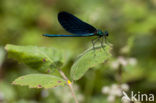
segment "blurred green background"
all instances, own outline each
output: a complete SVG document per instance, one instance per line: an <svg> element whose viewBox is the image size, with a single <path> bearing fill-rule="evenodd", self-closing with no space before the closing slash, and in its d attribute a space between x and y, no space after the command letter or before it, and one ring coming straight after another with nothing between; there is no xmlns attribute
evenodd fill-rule
<svg viewBox="0 0 156 103"><path fill-rule="evenodd" d="M108 103L108 95L102 93L102 88L106 86L112 86L113 84L126 83L130 89L126 92L129 93L132 91L139 91L142 93L149 93L156 94L156 34L156 0L0 0L0 103L74 103L70 91L68 91L67 87L59 87L47 90L39 89L29 89L28 87L24 87L11 85L11 82L16 78L22 75L31 73L35 71L23 64L20 64L16 61L8 58L4 47L6 44L27 45L31 45L53 47L69 51L72 55L70 59L64 67L63 70L70 78L69 72L72 65L77 56L91 46L91 41L94 37L82 38L51 38L43 37L42 34L47 33L54 34L69 34L60 25L57 20L57 14L61 11L66 11L73 14L79 18L100 29L109 31L109 35L108 39L113 46L112 49L112 58L105 63L95 67L94 70L90 70L84 77L75 83L76 92L79 99L80 99L80 103ZM122 72L120 80L118 78L118 65L122 64ZM121 97L119 97L114 99L116 103L121 103Z"/></svg>

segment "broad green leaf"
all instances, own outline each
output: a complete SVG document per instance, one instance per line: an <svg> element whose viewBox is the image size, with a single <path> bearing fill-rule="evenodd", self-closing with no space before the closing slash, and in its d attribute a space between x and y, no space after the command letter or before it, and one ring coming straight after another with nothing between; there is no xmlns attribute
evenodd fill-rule
<svg viewBox="0 0 156 103"><path fill-rule="evenodd" d="M103 49L101 46L95 47L95 51L93 48L83 53L82 54L78 59L73 65L71 69L71 76L73 80L77 80L81 78L85 73L86 71L87 73L87 70L101 63L103 63L111 56L110 49L111 51L111 47L109 45L105 45L105 46Z"/></svg>
<svg viewBox="0 0 156 103"><path fill-rule="evenodd" d="M14 58L20 62L22 62L28 65L33 68L37 69L43 72L50 72L52 71L48 68L51 67L49 68L54 68L59 67L63 65L65 61L65 57L63 56L64 52L63 51L52 48L41 47L33 46L22 46L10 45L6 45L5 49L7 50L8 54L8 55L10 58Z"/></svg>
<svg viewBox="0 0 156 103"><path fill-rule="evenodd" d="M64 86L66 82L66 81L62 79L59 77L54 76L46 74L31 74L23 76L22 76L13 81L13 84L17 85L28 86L31 88L51 88L59 86Z"/></svg>

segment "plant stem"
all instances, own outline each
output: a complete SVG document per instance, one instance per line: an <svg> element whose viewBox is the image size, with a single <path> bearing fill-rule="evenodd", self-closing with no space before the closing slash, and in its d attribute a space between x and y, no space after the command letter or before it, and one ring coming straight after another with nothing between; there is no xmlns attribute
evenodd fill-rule
<svg viewBox="0 0 156 103"><path fill-rule="evenodd" d="M64 73L61 69L58 69L58 70L62 77L66 80L67 84L69 87L72 93L72 95L75 101L75 103L79 103L77 99L74 91L73 88L72 84Z"/></svg>

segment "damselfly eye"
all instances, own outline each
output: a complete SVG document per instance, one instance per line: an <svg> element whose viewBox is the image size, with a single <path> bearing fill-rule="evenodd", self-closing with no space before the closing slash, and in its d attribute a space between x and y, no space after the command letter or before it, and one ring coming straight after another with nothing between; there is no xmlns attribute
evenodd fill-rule
<svg viewBox="0 0 156 103"><path fill-rule="evenodd" d="M104 31L104 35L107 36L110 34L106 31Z"/></svg>

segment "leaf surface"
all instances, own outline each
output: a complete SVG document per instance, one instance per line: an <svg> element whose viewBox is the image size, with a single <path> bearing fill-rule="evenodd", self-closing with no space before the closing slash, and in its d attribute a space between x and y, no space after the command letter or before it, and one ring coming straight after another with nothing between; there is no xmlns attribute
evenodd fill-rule
<svg viewBox="0 0 156 103"><path fill-rule="evenodd" d="M60 50L58 50L54 48L39 47L35 46L19 46L13 45L7 44L9 45L6 45L5 49L7 50L8 54L8 55L10 58L14 58L20 62L22 62L26 64L32 68L38 69L39 70L43 72L51 72L52 70L48 68L50 68L54 69L52 68L60 67L64 64L65 60L64 52Z"/></svg>
<svg viewBox="0 0 156 103"><path fill-rule="evenodd" d="M46 74L29 74L24 76L18 77L15 81L14 79L13 84L17 85L28 86L31 88L52 88L58 86L64 86L66 82L66 81L62 79L59 77L54 76Z"/></svg>
<svg viewBox="0 0 156 103"><path fill-rule="evenodd" d="M77 80L81 78L88 70L89 69L101 63L104 63L110 56L111 58L111 52L110 54L111 46L107 44L107 46L106 44L104 48L103 48L100 46L95 47L95 51L93 48L88 50L81 54L81 55L76 61L73 65L71 69L71 72L70 73L73 80Z"/></svg>

